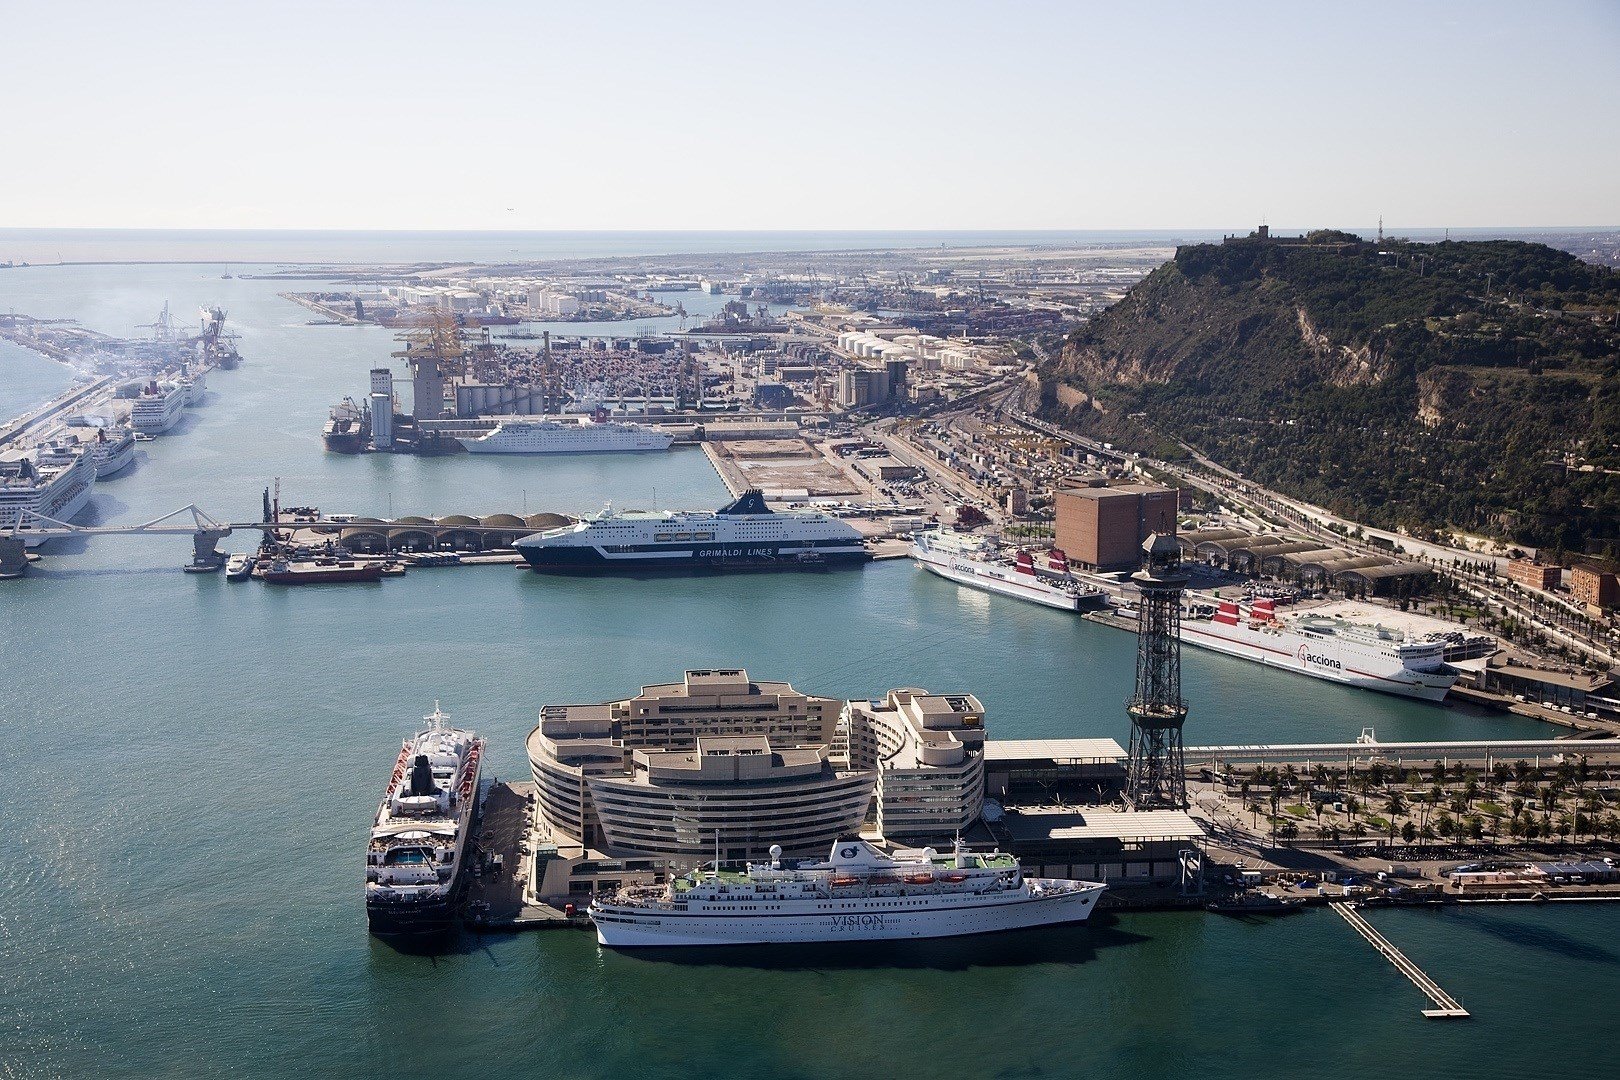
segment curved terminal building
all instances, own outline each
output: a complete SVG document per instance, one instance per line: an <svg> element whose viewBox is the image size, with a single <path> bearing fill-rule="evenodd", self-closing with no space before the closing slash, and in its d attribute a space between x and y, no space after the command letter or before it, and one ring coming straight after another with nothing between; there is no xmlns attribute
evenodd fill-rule
<svg viewBox="0 0 1620 1080"><path fill-rule="evenodd" d="M777 843L789 854L821 856L837 838L853 836L873 821L884 836L948 841L977 822L984 798L984 710L974 696L897 689L880 701L841 701L803 695L784 682L755 682L741 669L687 671L681 682L646 686L635 698L601 704L545 706L526 746L538 792L540 823L553 843L622 858L641 858L690 864L713 859L718 840L722 861L760 859Z"/></svg>

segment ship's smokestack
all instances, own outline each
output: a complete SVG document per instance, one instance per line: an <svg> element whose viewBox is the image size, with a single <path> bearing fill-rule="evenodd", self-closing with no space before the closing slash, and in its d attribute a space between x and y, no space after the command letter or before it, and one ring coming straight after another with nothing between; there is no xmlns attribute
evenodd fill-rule
<svg viewBox="0 0 1620 1080"><path fill-rule="evenodd" d="M412 769L411 778L411 796L431 796L437 794L437 789L433 779L431 768L427 756L419 754L415 759Z"/></svg>

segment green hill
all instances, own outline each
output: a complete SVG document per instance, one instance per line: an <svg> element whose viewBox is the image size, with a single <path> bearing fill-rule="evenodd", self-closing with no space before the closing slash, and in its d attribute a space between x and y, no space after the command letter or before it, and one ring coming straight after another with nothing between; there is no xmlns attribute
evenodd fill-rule
<svg viewBox="0 0 1620 1080"><path fill-rule="evenodd" d="M1114 305L1072 335L1043 373L1042 412L1060 424L1174 458L1183 442L1262 483L1372 524L1423 531L1451 526L1509 537L1522 544L1615 553L1620 545L1620 275L1543 245L1507 241L1373 244L1341 232L1318 232L1300 240L1246 238L1185 247Z"/></svg>

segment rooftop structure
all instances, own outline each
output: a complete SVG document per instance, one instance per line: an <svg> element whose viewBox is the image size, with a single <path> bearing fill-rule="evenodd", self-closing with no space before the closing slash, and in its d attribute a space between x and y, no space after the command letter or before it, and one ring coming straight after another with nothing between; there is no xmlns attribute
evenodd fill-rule
<svg viewBox="0 0 1620 1080"><path fill-rule="evenodd" d="M1090 570L1134 570L1140 563L1141 545L1153 533L1175 537L1179 494L1175 489L1144 483L1105 485L1100 481L1089 486L1061 488L1056 494L1055 544L1066 553L1070 561Z"/></svg>
<svg viewBox="0 0 1620 1080"><path fill-rule="evenodd" d="M984 708L971 694L939 695L911 689L891 690L882 702L852 701L845 706L840 721L841 736L846 738L851 767L875 773L876 822L885 837L903 836L948 839L971 826L981 813L984 789Z"/></svg>

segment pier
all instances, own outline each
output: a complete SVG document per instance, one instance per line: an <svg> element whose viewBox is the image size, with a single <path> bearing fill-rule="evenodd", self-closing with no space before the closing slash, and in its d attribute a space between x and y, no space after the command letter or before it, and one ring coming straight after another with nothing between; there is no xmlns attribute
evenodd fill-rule
<svg viewBox="0 0 1620 1080"><path fill-rule="evenodd" d="M1337 913L1371 944L1434 1003L1434 1007L1422 1010L1422 1015L1431 1019L1469 1018L1468 1011L1365 920L1348 902L1334 902L1330 906Z"/></svg>

